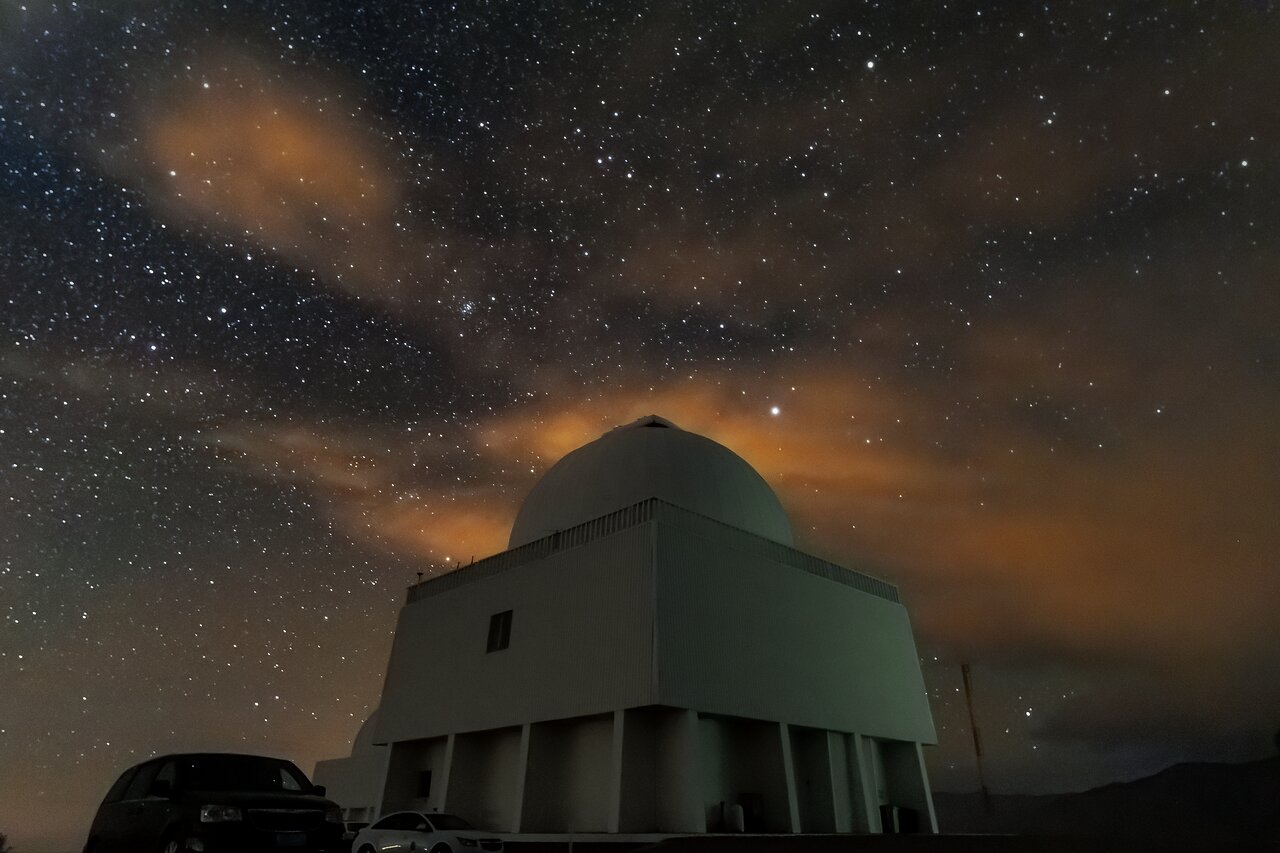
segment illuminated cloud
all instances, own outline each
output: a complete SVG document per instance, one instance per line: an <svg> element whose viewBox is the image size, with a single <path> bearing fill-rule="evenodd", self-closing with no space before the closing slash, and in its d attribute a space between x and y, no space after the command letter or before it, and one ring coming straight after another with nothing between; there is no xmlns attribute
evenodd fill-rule
<svg viewBox="0 0 1280 853"><path fill-rule="evenodd" d="M504 547L513 512L509 498L497 487L459 486L457 478L444 473L466 464L463 454L437 437L412 437L380 425L337 427L325 424L292 423L286 426L236 423L205 434L207 447L266 479L306 486L327 516L336 522L347 535L383 550L416 557L443 569L474 557L485 556Z"/></svg>
<svg viewBox="0 0 1280 853"><path fill-rule="evenodd" d="M451 271L458 280L458 239L414 216L391 149L373 117L359 106L358 93L328 75L302 73L266 63L244 53L209 47L174 82L145 89L137 97L129 121L133 134L102 154L103 165L118 178L141 187L158 214L173 221L204 226L232 238L246 237L288 264L315 271L324 283L347 294L421 315L417 302L438 293L442 278Z"/></svg>
<svg viewBox="0 0 1280 853"><path fill-rule="evenodd" d="M266 476L307 485L347 533L389 550L444 564L501 551L517 504L535 477L561 456L618 424L654 412L719 441L747 459L778 489L803 545L831 558L888 576L903 586L924 645L953 655L1011 667L1038 662L1080 668L1101 686L1107 672L1193 670L1187 712L1216 690L1243 712L1269 688L1222 685L1210 660L1270 659L1270 615L1280 602L1263 594L1242 602L1237 589L1260 589L1280 541L1262 509L1277 500L1267 427L1278 411L1274 399L1256 396L1244 378L1186 390L1187 399L1151 405L1142 398L1148 368L1116 358L1103 339L1075 347L1081 355L1064 365L1055 337L1013 322L977 338L965 351L966 375L922 385L891 369L856 369L849 361L811 357L774 362L763 378L725 370L562 402L524 405L490 417L456 443L411 439L383 425L335 429L322 424L228 428L215 442ZM1080 402L1092 397L1094 408L1111 408L1110 422L1072 424ZM416 463L429 458L438 473L424 474Z"/></svg>
<svg viewBox="0 0 1280 853"><path fill-rule="evenodd" d="M1066 666L1096 688L1102 705L1124 702L1140 717L1207 717L1227 707L1253 722L1278 692L1270 683L1230 684L1223 661L1276 661L1270 622L1280 597L1266 582L1280 538L1263 509L1277 502L1273 442L1267 426L1280 411L1247 384L1221 383L1210 395L1172 413L1143 406L1144 371L1115 362L1104 352L1063 369L1040 348L1047 340L997 334L971 351L966 378L913 388L900 374L876 383L841 363L775 363L765 379L723 372L600 396L566 409L515 410L484 429L486 448L497 457L536 460L540 468L615 424L653 411L716 439L749 460L779 490L803 545L842 562L887 575L902 585L924 646L996 666ZM1116 410L1128 439L1111 445L1113 427L1054 423L1072 414L1071 396L1087 397L1092 380L1103 397L1134 401L1135 411ZM1127 697L1124 686L1146 678L1156 685L1172 670L1187 684L1177 701L1157 692ZM1027 393L1042 375L1050 400ZM1239 589L1273 591L1241 600ZM1062 411L1036 414L1035 406Z"/></svg>

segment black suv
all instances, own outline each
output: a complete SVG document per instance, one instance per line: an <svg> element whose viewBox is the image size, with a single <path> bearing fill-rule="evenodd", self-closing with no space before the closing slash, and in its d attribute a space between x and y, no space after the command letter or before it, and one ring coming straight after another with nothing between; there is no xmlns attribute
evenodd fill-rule
<svg viewBox="0 0 1280 853"><path fill-rule="evenodd" d="M324 789L313 785L294 764L280 759L247 755L207 753L162 756L129 768L110 788L93 821L84 853L301 853L346 853L340 808L324 796Z"/></svg>

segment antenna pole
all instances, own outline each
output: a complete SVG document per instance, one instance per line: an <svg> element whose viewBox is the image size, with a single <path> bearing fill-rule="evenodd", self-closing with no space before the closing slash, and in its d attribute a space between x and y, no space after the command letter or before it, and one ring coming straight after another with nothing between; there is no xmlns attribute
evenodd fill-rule
<svg viewBox="0 0 1280 853"><path fill-rule="evenodd" d="M982 757L982 749L980 731L977 725L972 700L972 686L971 669L969 663L963 663L961 667L966 701L974 746L977 770L984 812L990 816L991 808L990 796L985 779Z"/></svg>

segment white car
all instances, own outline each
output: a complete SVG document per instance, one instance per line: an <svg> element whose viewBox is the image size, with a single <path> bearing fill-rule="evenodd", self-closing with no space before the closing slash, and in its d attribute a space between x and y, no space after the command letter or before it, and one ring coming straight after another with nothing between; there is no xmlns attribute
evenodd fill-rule
<svg viewBox="0 0 1280 853"><path fill-rule="evenodd" d="M352 843L353 853L466 853L483 851L502 853L504 845L500 838L483 834L461 818L448 814L402 811L387 815L359 832Z"/></svg>

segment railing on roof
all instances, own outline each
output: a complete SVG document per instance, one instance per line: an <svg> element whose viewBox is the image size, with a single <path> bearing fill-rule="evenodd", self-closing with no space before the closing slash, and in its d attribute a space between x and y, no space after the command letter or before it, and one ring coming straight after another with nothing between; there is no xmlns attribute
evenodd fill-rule
<svg viewBox="0 0 1280 853"><path fill-rule="evenodd" d="M582 546L594 540L654 520L679 523L695 520L701 524L709 524L732 537L732 545L806 572L896 603L900 602L897 588L884 580L825 561L796 549L655 498L650 498L575 526L558 531L539 539L423 581L408 588L406 603L412 603L544 558L554 553Z"/></svg>

